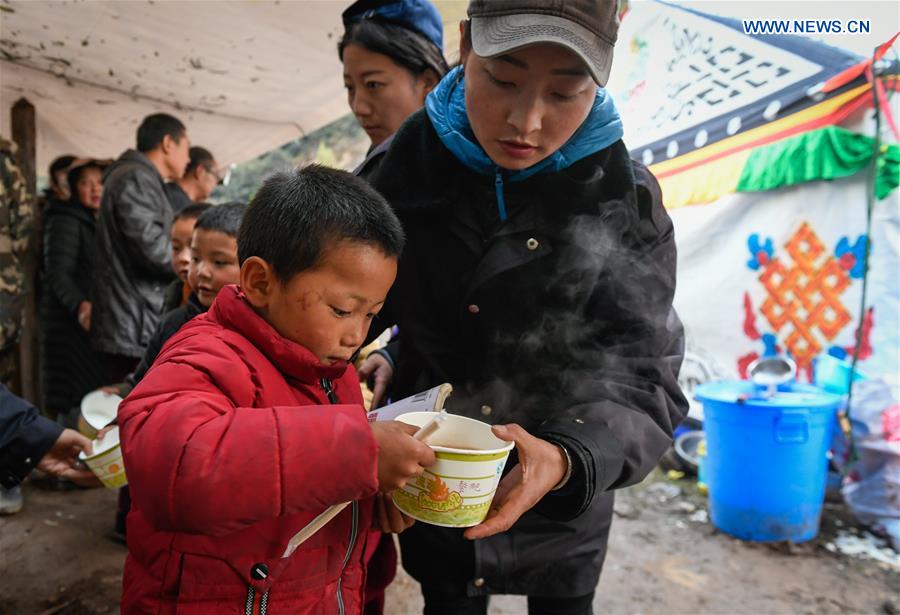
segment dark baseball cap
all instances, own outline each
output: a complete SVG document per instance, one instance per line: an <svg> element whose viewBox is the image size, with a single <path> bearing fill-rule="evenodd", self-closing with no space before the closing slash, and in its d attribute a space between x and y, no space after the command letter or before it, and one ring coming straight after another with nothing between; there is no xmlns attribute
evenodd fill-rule
<svg viewBox="0 0 900 615"><path fill-rule="evenodd" d="M617 0L471 0L468 7L468 15L471 21L471 36L473 52L482 57L496 57L537 43L550 43L562 45L578 55L586 64L597 85L605 85L609 76L619 24Z"/></svg>
<svg viewBox="0 0 900 615"><path fill-rule="evenodd" d="M419 33L436 45L439 50L443 51L443 23L440 14L434 5L427 0L358 0L342 13L342 19L345 29L354 23L366 19L374 19L396 24Z"/></svg>

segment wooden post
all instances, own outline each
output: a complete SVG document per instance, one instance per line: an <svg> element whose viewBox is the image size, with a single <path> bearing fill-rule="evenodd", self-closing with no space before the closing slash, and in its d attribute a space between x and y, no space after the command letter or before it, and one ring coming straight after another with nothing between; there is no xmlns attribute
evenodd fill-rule
<svg viewBox="0 0 900 615"><path fill-rule="evenodd" d="M35 247L38 243L32 238L29 245L23 266L27 285L24 305L23 324L19 347L19 373L22 396L36 405L40 407L38 367L37 354L37 318L34 286L36 266ZM36 133L35 108L27 99L21 97L11 108L11 121L12 137L18 146L17 160L26 181L28 191L33 197L31 203L32 210L37 216L36 197ZM40 228L40 220L35 220L35 228Z"/></svg>

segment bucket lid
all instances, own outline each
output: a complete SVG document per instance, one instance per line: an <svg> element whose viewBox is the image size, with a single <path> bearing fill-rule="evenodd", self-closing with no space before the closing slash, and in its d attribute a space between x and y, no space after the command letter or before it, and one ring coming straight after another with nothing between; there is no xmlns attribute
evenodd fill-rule
<svg viewBox="0 0 900 615"><path fill-rule="evenodd" d="M696 398L702 402L711 401L730 403L742 403L749 406L772 408L818 408L832 410L841 404L841 397L824 391L814 386L794 383L779 386L776 392L771 396L767 394L767 387L759 386L747 381L724 381L703 384L697 387L694 392Z"/></svg>

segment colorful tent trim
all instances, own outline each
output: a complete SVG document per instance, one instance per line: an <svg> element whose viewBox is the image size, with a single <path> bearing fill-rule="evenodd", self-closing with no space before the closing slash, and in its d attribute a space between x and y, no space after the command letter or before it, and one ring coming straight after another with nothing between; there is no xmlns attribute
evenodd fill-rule
<svg viewBox="0 0 900 615"><path fill-rule="evenodd" d="M852 122L856 126L866 110L878 106L886 126L896 132L886 92L900 90L900 63L883 59L895 37L868 58L803 37L783 35L752 36L745 34L739 21L657 1L650 10L629 12L623 24L635 23L622 33L630 43L617 79L610 87L626 118L626 139L633 157L647 165L661 183L667 208L714 202L726 194L740 190L767 190L803 182L844 177L860 171L871 162L873 143L862 136L824 129ZM883 197L896 187L892 157L897 154L892 148L879 158L879 195ZM789 168L766 171L758 165L779 164L789 160ZM819 146L827 147L825 152L810 151Z"/></svg>
<svg viewBox="0 0 900 615"><path fill-rule="evenodd" d="M831 180L851 176L868 166L872 158L874 139L839 127L830 126L799 135L774 144L754 149L748 156L742 173L734 190L740 192L764 191L816 180ZM882 199L900 184L900 145L882 145L878 162L879 166L876 178L876 197Z"/></svg>
<svg viewBox="0 0 900 615"><path fill-rule="evenodd" d="M668 208L710 203L731 192L769 190L808 181L835 179L851 175L863 169L871 160L874 139L834 126L858 110L872 105L871 85L863 84L813 106L768 124L650 167L660 182ZM898 186L898 145L882 147L876 184L877 198L882 199ZM897 78L891 78L888 86L899 90Z"/></svg>

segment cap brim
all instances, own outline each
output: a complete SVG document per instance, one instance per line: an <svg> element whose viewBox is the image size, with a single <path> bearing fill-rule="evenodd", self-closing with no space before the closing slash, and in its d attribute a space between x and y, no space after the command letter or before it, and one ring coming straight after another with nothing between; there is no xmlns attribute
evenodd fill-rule
<svg viewBox="0 0 900 615"><path fill-rule="evenodd" d="M606 43L581 25L561 17L539 14L517 14L504 16L476 17L471 18L471 35L473 52L482 57L496 57L531 45L543 43L557 44L569 49L583 60L595 82L603 87L608 80L613 58L613 44Z"/></svg>

